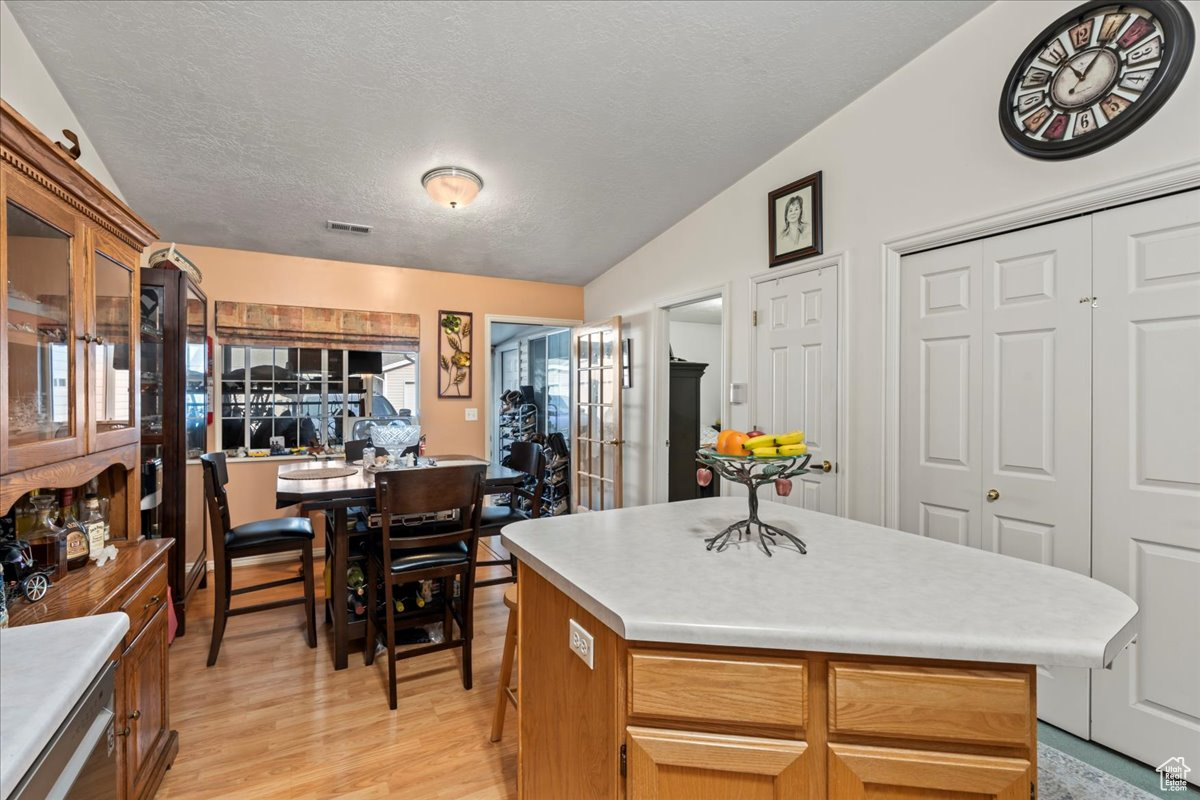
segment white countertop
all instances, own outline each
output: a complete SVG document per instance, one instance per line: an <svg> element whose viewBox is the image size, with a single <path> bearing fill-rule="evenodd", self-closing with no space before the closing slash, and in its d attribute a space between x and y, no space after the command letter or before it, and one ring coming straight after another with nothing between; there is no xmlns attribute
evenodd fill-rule
<svg viewBox="0 0 1200 800"><path fill-rule="evenodd" d="M723 497L511 523L503 529L502 544L524 562L626 640L1096 668L1106 666L1137 632L1137 606L1128 596L1102 583L1065 570L851 520L763 501L759 516L806 541L808 555L780 545L768 558L754 542L735 543L723 552L707 551L704 540L748 513L745 497Z"/></svg>
<svg viewBox="0 0 1200 800"><path fill-rule="evenodd" d="M59 621L49 622L0 630L0 797L7 798L24 776L69 713L98 674L128 629L129 621L125 613L110 613Z"/></svg>

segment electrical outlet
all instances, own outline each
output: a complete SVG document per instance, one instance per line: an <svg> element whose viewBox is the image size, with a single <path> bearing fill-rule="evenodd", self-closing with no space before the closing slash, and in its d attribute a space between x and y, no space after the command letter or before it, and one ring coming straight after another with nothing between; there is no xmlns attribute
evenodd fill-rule
<svg viewBox="0 0 1200 800"><path fill-rule="evenodd" d="M478 408L465 408L465 421L478 421Z"/></svg>
<svg viewBox="0 0 1200 800"><path fill-rule="evenodd" d="M588 665L589 669L594 669L594 643L593 636L578 623L573 618L569 620L570 648Z"/></svg>

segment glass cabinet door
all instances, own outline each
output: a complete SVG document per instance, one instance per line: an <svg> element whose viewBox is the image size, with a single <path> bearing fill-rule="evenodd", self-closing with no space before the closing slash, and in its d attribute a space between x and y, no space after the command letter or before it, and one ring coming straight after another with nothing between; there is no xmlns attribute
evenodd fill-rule
<svg viewBox="0 0 1200 800"><path fill-rule="evenodd" d="M77 217L36 186L6 170L3 231L6 284L4 288L4 366L8 378L4 401L7 422L0 448L0 469L7 473L82 455L84 447L84 416L81 391L83 385L81 337L83 329L74 264L79 256L81 225Z"/></svg>
<svg viewBox="0 0 1200 800"><path fill-rule="evenodd" d="M143 283L140 289L140 319L139 323L140 349L141 426L143 442L153 441L160 446L163 429L164 398L165 318L167 298L165 286L147 285Z"/></svg>
<svg viewBox="0 0 1200 800"><path fill-rule="evenodd" d="M133 346L136 340L135 295L137 260L132 250L106 234L96 232L92 256L93 316L91 349L92 367L89 379L91 417L94 421L95 439L89 449L93 451L139 441L137 416L138 387L137 354Z"/></svg>
<svg viewBox="0 0 1200 800"><path fill-rule="evenodd" d="M189 460L197 458L207 450L207 421L209 409L210 362L207 344L207 301L188 284L186 292L185 305L186 311L185 374L184 378L185 394L186 455Z"/></svg>

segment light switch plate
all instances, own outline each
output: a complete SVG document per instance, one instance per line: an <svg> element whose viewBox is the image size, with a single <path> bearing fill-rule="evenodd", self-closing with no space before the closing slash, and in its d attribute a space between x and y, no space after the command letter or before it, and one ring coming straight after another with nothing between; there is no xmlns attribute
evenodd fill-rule
<svg viewBox="0 0 1200 800"><path fill-rule="evenodd" d="M465 408L465 421L478 421L478 408Z"/></svg>
<svg viewBox="0 0 1200 800"><path fill-rule="evenodd" d="M594 643L593 636L577 622L573 619L569 619L570 647L589 668L594 670Z"/></svg>
<svg viewBox="0 0 1200 800"><path fill-rule="evenodd" d="M729 403L736 405L745 404L747 401L747 384L743 383L731 383L729 386Z"/></svg>

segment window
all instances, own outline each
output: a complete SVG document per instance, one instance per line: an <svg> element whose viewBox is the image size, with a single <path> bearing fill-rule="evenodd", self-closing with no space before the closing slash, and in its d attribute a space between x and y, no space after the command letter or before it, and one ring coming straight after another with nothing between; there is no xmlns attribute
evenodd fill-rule
<svg viewBox="0 0 1200 800"><path fill-rule="evenodd" d="M221 349L221 448L269 449L273 438L280 438L284 447L341 444L351 420L364 416L393 416L405 409L417 414L417 354L412 352L382 353L383 375L356 377L347 374L347 350L223 345Z"/></svg>

